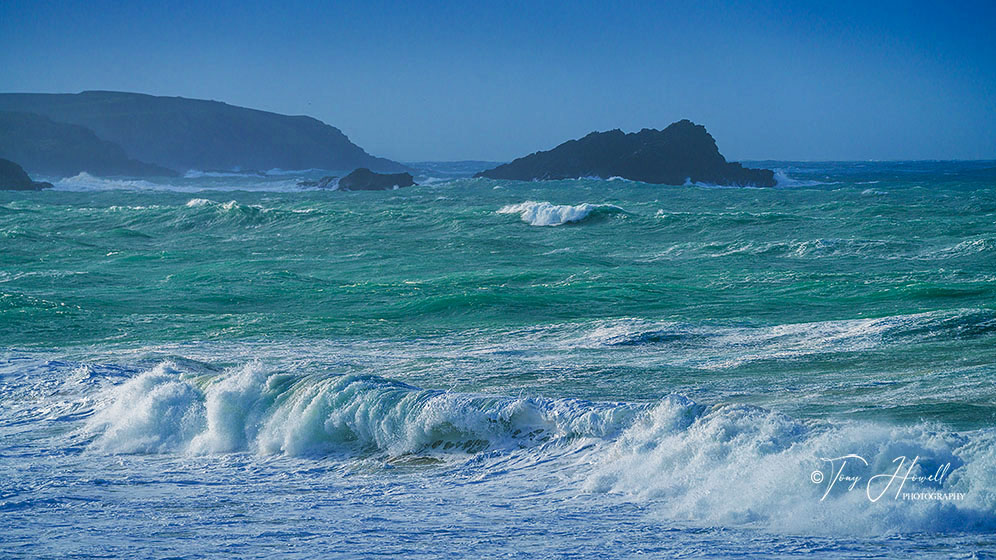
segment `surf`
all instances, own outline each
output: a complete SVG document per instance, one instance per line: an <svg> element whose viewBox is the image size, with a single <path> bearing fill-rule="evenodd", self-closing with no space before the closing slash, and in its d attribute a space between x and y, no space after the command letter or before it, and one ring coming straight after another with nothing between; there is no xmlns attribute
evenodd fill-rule
<svg viewBox="0 0 996 560"><path fill-rule="evenodd" d="M563 474L560 484L582 493L615 495L642 504L669 520L838 535L903 532L990 531L996 528L991 516L996 504L988 488L996 483L996 429L952 432L926 422L902 427L863 421L839 423L797 419L762 407L719 403L707 406L675 393L648 403L602 402L560 398L516 397L423 389L403 382L370 375L304 375L270 371L253 362L216 374L186 371L175 363L165 362L100 392L93 415L82 422L89 454L173 454L197 456L246 452L261 456L284 455L316 460L363 461L371 458L388 465L398 463L476 470L502 477L532 477L531 470L554 468ZM960 494L958 502L909 501L899 494L873 502L862 488L828 487L832 468L825 459L852 454L869 458L869 473L888 472L896 457L919 458L914 475L924 477L947 464L946 478L925 491ZM924 485L909 484L907 491L924 491Z"/></svg>
<svg viewBox="0 0 996 560"><path fill-rule="evenodd" d="M555 205L549 202L526 201L521 203L507 205L498 210L497 214L518 214L523 221L533 226L557 226L584 221L591 216L625 212L622 208L609 204L596 204L584 203L577 205Z"/></svg>

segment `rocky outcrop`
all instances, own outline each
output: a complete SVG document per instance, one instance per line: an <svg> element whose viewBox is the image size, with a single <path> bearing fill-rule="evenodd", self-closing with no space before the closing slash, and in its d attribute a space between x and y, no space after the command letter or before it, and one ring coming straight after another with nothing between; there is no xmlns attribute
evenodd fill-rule
<svg viewBox="0 0 996 560"><path fill-rule="evenodd" d="M90 130L100 139L121 146L128 158L183 172L191 170L275 169L307 169L348 170L362 167L385 172L408 171L407 167L396 162L372 156L351 141L338 129L308 116L291 116L234 106L217 101L155 96L123 92L89 91L77 94L0 94L0 111L35 113L56 122L80 126Z"/></svg>
<svg viewBox="0 0 996 560"><path fill-rule="evenodd" d="M772 170L745 168L738 163L727 162L718 149L714 138L702 126L683 119L662 130L644 129L639 132L626 134L618 129L606 132L594 132L580 139L566 142L549 151L535 153L477 174L477 177L518 180L544 180L592 177L610 178L617 177L654 184L682 185L688 181L722 185L774 186L776 182Z"/></svg>
<svg viewBox="0 0 996 560"><path fill-rule="evenodd" d="M9 160L4 159L0 159L0 190L15 190L28 191L41 190L47 188L52 188L52 183L33 181L20 165Z"/></svg>
<svg viewBox="0 0 996 560"><path fill-rule="evenodd" d="M387 174L379 174L365 168L359 168L340 179L338 185L341 190L388 190L401 187L405 187L414 185L413 176L409 173Z"/></svg>

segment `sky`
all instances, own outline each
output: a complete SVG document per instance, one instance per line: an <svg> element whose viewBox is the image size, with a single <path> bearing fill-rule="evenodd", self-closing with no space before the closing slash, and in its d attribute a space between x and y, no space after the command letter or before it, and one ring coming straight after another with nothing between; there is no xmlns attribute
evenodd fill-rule
<svg viewBox="0 0 996 560"><path fill-rule="evenodd" d="M540 2L395 2L120 1L0 0L0 92L75 92L98 89L209 99L287 114L308 114L339 128L370 153L403 161L479 160L506 161L597 130L660 128L685 117L706 126L730 160L996 159L996 2L709 2Z"/></svg>

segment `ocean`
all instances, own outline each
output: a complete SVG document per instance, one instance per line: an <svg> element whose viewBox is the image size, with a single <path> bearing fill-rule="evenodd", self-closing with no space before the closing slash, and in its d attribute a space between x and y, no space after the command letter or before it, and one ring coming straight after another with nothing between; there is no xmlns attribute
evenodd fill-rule
<svg viewBox="0 0 996 560"><path fill-rule="evenodd" d="M193 173L172 180L69 178L42 192L0 192L0 556L7 558L263 558L674 557L990 558L996 556L996 162L755 162L778 171L779 187L770 189L648 185L615 178L516 182L469 178L474 164L421 164L420 186L384 192L338 192L297 187L323 172Z"/></svg>

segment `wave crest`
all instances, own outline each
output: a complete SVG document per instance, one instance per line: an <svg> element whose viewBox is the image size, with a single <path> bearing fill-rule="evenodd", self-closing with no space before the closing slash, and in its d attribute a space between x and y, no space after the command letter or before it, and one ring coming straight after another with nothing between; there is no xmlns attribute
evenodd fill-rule
<svg viewBox="0 0 996 560"><path fill-rule="evenodd" d="M176 452L197 454L248 451L264 454L310 455L335 453L358 454L385 453L396 456L413 453L452 452L475 452L495 448L519 448L579 437L607 437L626 427L644 406L603 404L569 399L514 398L420 389L403 383L374 376L354 375L330 377L267 373L254 363L212 379L185 376L171 363L165 363L115 388L104 408L88 423L87 429L94 437L90 448L108 453L153 453Z"/></svg>
<svg viewBox="0 0 996 560"><path fill-rule="evenodd" d="M526 201L518 204L507 205L498 210L498 214L519 214L523 221L534 226L557 226L584 220L594 213L607 213L624 212L623 208L608 204L595 204L583 203L579 205L555 205L549 202Z"/></svg>
<svg viewBox="0 0 996 560"><path fill-rule="evenodd" d="M217 376L200 372L185 374L168 361L113 388L102 409L87 422L91 451L114 453L213 453L246 451L263 454L373 456L390 460L411 455L474 458L461 464L497 474L507 471L509 464L557 472L557 484L591 493L613 493L647 504L665 518L696 523L764 527L787 532L844 534L910 532L988 531L995 530L996 430L955 433L926 424L891 426L867 422L836 424L798 419L755 406L728 404L706 406L675 394L650 404L602 403L568 399L516 398L420 389L404 383L369 375L325 376L267 373L256 363ZM903 500L889 495L877 502L869 500L863 486L847 491L848 482L829 488L812 476L817 469L829 473L824 459L853 453L869 459L869 473L893 473L895 457L919 458L913 476L927 477L949 463L947 474L940 482L909 482L904 492L934 491L964 495L959 501ZM528 460L508 462L510 455Z"/></svg>
<svg viewBox="0 0 996 560"><path fill-rule="evenodd" d="M139 190L160 189L164 186L140 179L106 178L94 176L86 172L81 172L74 176L60 179L55 182L55 187L60 190L86 191L107 190Z"/></svg>

